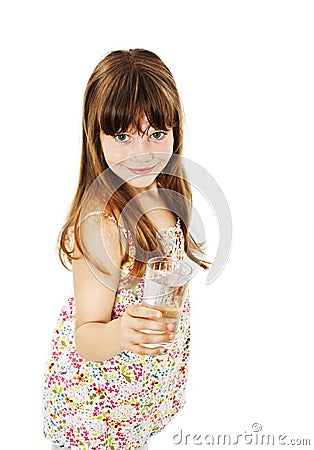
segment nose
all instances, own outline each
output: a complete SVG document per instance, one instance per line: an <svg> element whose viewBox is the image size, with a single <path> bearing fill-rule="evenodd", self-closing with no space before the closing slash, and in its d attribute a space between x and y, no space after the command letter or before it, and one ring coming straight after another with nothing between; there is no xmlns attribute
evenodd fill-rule
<svg viewBox="0 0 314 450"><path fill-rule="evenodd" d="M127 159L130 161L134 163L146 163L152 161L154 157L152 153L142 153L133 156Z"/></svg>
<svg viewBox="0 0 314 450"><path fill-rule="evenodd" d="M149 148L149 144L145 142L146 140L142 138L138 138L132 145L130 149L129 157L128 159L133 162L144 163L152 161L154 157L152 152L151 152Z"/></svg>

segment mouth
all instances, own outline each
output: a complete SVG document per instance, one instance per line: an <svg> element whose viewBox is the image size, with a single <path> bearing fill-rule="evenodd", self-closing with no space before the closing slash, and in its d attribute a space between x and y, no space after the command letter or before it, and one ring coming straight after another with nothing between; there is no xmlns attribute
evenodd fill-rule
<svg viewBox="0 0 314 450"><path fill-rule="evenodd" d="M157 165L156 163L154 166L150 167L142 168L140 169L136 169L128 167L126 168L135 174L147 174L151 172Z"/></svg>

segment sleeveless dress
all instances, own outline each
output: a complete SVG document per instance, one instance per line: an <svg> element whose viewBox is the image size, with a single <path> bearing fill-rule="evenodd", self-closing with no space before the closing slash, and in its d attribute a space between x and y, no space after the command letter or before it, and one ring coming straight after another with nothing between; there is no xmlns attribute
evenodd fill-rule
<svg viewBox="0 0 314 450"><path fill-rule="evenodd" d="M43 393L43 411L44 435L58 446L79 450L135 450L146 444L150 437L162 430L185 404L185 390L188 366L190 331L190 312L189 295L187 295L173 344L166 354L159 356L138 355L130 351L124 351L105 361L95 362L81 358L76 351L74 334L75 316L75 298L69 297L61 311L53 336L44 378ZM112 320L121 316L127 307L133 304L141 304L143 293L143 277L135 287L127 288L127 281L133 262L133 257L122 265L119 284L112 313ZM179 217L175 226L164 230L160 236L164 242L167 254L180 260L184 259L184 239ZM132 247L132 236L128 230L123 230ZM105 215L115 221L114 216Z"/></svg>

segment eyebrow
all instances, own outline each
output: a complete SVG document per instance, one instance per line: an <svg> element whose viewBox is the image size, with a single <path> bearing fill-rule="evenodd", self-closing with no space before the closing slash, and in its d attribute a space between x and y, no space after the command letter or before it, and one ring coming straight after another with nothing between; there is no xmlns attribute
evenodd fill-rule
<svg viewBox="0 0 314 450"><path fill-rule="evenodd" d="M125 133L132 134L142 134L143 137L145 133L147 135L152 131L161 131L165 132L170 130L169 129L155 128L150 125L144 130L145 131L135 129L128 131L129 130L119 132L116 134L121 134Z"/></svg>

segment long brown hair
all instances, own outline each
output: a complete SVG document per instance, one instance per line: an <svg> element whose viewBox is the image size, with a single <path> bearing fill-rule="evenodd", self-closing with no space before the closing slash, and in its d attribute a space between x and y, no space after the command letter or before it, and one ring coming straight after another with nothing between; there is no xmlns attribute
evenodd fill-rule
<svg viewBox="0 0 314 450"><path fill-rule="evenodd" d="M66 222L59 235L59 257L64 266L68 268L73 258L73 251L66 245L69 228L74 227L75 248L83 255L79 230L83 203L92 184L106 170L106 176L102 178L102 188L113 193L107 204L107 209L114 215L121 213L134 196L134 189L126 183L114 189L115 176L108 168L101 145L100 136L101 131L112 136L132 128L141 132L141 118L145 117L154 129L165 130L172 128L174 137L173 154L181 156L183 141L183 113L177 88L171 72L158 56L152 52L142 49L112 51L97 65L88 82L85 90L83 112L82 152L78 185ZM185 240L185 252L194 261L206 269L209 263L202 259L204 243L196 243L188 230L190 224L192 195L190 185L187 179L181 159L171 157L165 170L156 177L158 186L170 192L181 194L180 211L181 225ZM145 264L139 253L141 247L149 253L158 247L156 236L157 229L144 213L140 211L140 205L132 200L132 208L138 208L140 218L135 225L132 220L132 214L124 218L126 228L131 230L138 245L132 273L135 277L142 277L145 270ZM178 204L173 210L174 202L178 202L178 194L172 199L169 195L163 198L171 211L178 210ZM121 263L128 260L129 256L126 251Z"/></svg>

